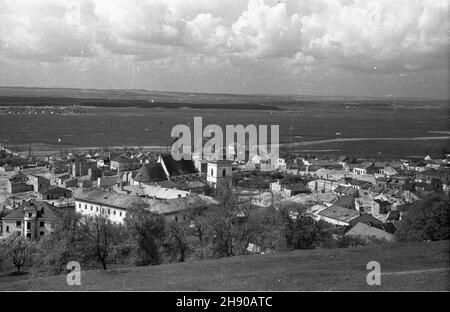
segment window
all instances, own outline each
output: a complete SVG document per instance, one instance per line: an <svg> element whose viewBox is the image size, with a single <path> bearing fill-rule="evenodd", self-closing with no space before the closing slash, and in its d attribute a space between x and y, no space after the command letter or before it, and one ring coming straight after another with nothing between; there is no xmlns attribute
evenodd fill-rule
<svg viewBox="0 0 450 312"><path fill-rule="evenodd" d="M116 212L117 211L113 210L113 214L116 215Z"/></svg>
<svg viewBox="0 0 450 312"><path fill-rule="evenodd" d="M87 204L84 205L85 210L87 210Z"/></svg>
<svg viewBox="0 0 450 312"><path fill-rule="evenodd" d="M122 212L119 213L120 217L122 217Z"/></svg>
<svg viewBox="0 0 450 312"><path fill-rule="evenodd" d="M111 212L111 211L112 210L108 209L108 214L112 213Z"/></svg>
<svg viewBox="0 0 450 312"><path fill-rule="evenodd" d="M6 226L6 233L9 233L9 226Z"/></svg>
<svg viewBox="0 0 450 312"><path fill-rule="evenodd" d="M16 221L16 226L19 227L21 226L21 221Z"/></svg>
<svg viewBox="0 0 450 312"><path fill-rule="evenodd" d="M44 227L45 225L45 221L40 221L40 227Z"/></svg>
<svg viewBox="0 0 450 312"><path fill-rule="evenodd" d="M81 203L79 203L78 206L81 210Z"/></svg>
<svg viewBox="0 0 450 312"><path fill-rule="evenodd" d="M31 239L31 233L27 233L26 236L28 239Z"/></svg>
<svg viewBox="0 0 450 312"><path fill-rule="evenodd" d="M98 212L99 211L99 207L96 207L96 211Z"/></svg>
<svg viewBox="0 0 450 312"><path fill-rule="evenodd" d="M31 228L31 222L27 222L27 230L30 230Z"/></svg>
<svg viewBox="0 0 450 312"><path fill-rule="evenodd" d="M44 236L45 232L41 231L40 234L41 237Z"/></svg>
<svg viewBox="0 0 450 312"><path fill-rule="evenodd" d="M223 169L223 173L222 176L226 176L226 169Z"/></svg>
<svg viewBox="0 0 450 312"><path fill-rule="evenodd" d="M29 213L28 216L30 219L32 217L32 213Z"/></svg>
<svg viewBox="0 0 450 312"><path fill-rule="evenodd" d="M214 174L214 172L212 168L211 171L210 175L213 176Z"/></svg>
<svg viewBox="0 0 450 312"><path fill-rule="evenodd" d="M92 211L93 210L93 206L91 204L90 206L90 210Z"/></svg>

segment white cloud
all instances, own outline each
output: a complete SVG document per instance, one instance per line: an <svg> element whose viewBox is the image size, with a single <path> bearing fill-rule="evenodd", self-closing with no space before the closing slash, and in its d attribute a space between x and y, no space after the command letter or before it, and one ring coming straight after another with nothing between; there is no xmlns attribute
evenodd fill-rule
<svg viewBox="0 0 450 312"><path fill-rule="evenodd" d="M447 57L448 23L448 5L446 0L424 0L420 1L400 0L324 0L299 2L294 0L280 1L269 4L261 0L249 0L247 7L242 8L242 1L227 1L226 6L218 1L144 0L133 1L115 0L87 0L63 2L55 0L0 0L0 53L9 57L60 60L64 57L90 56L99 52L98 44L115 54L139 55L141 59L165 57L182 52L193 53L203 52L244 56L248 58L295 58L298 53L310 56L323 63L355 69L369 70L375 66L395 71L423 69L434 64L433 58ZM69 21L75 19L78 8L80 25L71 25Z"/></svg>
<svg viewBox="0 0 450 312"><path fill-rule="evenodd" d="M249 83L277 74L286 81L290 76L302 83L305 76L323 75L316 80L326 80L343 70L349 73L388 74L432 70L448 67L448 0L231 0L225 1L209 0L0 0L0 62L11 65L3 67L13 68L22 60L38 63L64 63L63 67L68 77L71 67L76 74L83 68L90 73L101 72L110 74L116 67L118 76L121 70L136 67L129 62L141 63L141 74L153 75L150 67L160 76L169 73L174 77L176 72L187 75L237 77Z"/></svg>

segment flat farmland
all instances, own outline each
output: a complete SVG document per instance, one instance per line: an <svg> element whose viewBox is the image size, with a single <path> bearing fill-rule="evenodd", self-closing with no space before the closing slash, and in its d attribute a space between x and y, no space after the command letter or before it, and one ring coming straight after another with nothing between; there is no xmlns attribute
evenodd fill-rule
<svg viewBox="0 0 450 312"><path fill-rule="evenodd" d="M83 147L122 146L144 146L165 147L170 145L172 141L170 135L172 127L178 124L185 124L193 128L194 117L198 116L203 118L203 127L209 124L217 124L221 126L241 124L270 125L280 125L280 143L294 143L290 150L307 151L332 150L336 154L399 156L438 154L445 148L449 149L449 126L448 103L444 101L383 101L302 101L270 102L266 100L258 109L247 103L228 105L179 103L169 108L162 104L132 106L128 101L124 108L115 104L110 107L92 105L83 107L84 113L71 115L31 114L9 114L4 111L0 116L0 142L6 143L14 151L28 151L30 144L33 150L67 150ZM8 102L3 98L2 103L4 107Z"/></svg>

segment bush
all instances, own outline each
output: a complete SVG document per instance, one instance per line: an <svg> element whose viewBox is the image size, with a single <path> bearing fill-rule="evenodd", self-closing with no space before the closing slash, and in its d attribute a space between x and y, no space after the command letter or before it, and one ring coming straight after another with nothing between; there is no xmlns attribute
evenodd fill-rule
<svg viewBox="0 0 450 312"><path fill-rule="evenodd" d="M395 237L400 241L420 241L429 240L433 241L440 240L446 240L450 239L450 202L449 198L441 195L432 194L423 199L412 204L400 222L400 227Z"/></svg>

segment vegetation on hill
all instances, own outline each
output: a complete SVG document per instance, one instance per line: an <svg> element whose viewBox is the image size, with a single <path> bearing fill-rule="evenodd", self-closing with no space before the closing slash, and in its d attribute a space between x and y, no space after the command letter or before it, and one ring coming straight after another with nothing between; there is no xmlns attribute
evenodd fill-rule
<svg viewBox="0 0 450 312"><path fill-rule="evenodd" d="M437 290L446 291L450 290L448 265L449 257L449 241L439 241L441 242L401 243L355 248L302 250L264 255L229 257L225 258L141 267L129 267L89 271L82 267L81 286L68 286L64 275L3 283L0 277L0 290L64 290L68 291L89 290L102 291L106 290L171 291L271 291L281 291L285 290L296 291L308 290L323 291L352 290L375 291ZM369 271L366 267L369 261L379 261L381 268L381 286L369 286L365 280Z"/></svg>
<svg viewBox="0 0 450 312"><path fill-rule="evenodd" d="M450 201L449 197L436 194L430 194L425 198L410 205L406 212L406 216L401 220L399 230L396 234L398 239L402 241L412 240L413 241L427 241L446 240L450 239Z"/></svg>

